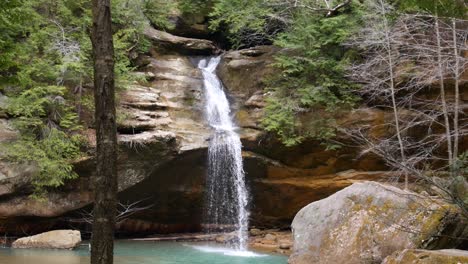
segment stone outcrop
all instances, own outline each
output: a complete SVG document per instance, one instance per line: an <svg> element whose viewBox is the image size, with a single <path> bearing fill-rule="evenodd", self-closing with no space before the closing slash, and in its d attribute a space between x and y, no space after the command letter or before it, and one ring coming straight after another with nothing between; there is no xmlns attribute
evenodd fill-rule
<svg viewBox="0 0 468 264"><path fill-rule="evenodd" d="M197 59L195 55L215 53L216 48L211 41L185 38L148 28L146 33L153 43L150 53L136 58L139 81L134 83L119 95L118 126L120 150L118 162L120 201L127 203L142 201L137 205L146 208L118 224L119 232L130 232L135 235L153 232L180 232L200 230L203 213L204 184L206 175L206 154L211 131L204 119L204 101L201 72L194 66ZM251 205L251 223L259 228L288 227L296 212L311 202L325 197L357 181L381 179L389 174L380 160L368 155L357 155L359 149L348 147L333 151L328 150L317 142L309 141L295 147L285 147L272 136L262 130L260 122L268 93L264 91L264 80L275 70L270 66L280 49L270 46L262 46L245 50L226 52L219 67L218 72L229 93L244 147L244 157L247 182L252 194ZM67 219L80 220L82 210L90 210L93 187L90 183L94 172L94 158L90 155L75 162L75 169L81 177L56 190L51 190L46 201L37 201L28 196L31 192L28 180L37 172L32 165L15 170L11 163L0 169L9 179L0 180L0 231L18 235L26 231L35 233L56 228L65 228L69 226ZM341 122L356 125L363 123L379 124L388 118L385 113L368 109L360 109L343 118ZM91 146L95 144L94 131L90 129L85 133ZM374 133L384 133L376 128Z"/></svg>
<svg viewBox="0 0 468 264"><path fill-rule="evenodd" d="M394 187L373 182L363 182L354 184L338 192L327 198L310 204L299 211L292 224L294 240L294 250L289 260L289 264L326 263L343 263L354 264L379 263L386 257L397 251L405 249L428 248L440 248L456 246L462 240L456 239L468 236L468 227L461 222L457 209L433 197L427 197Z"/></svg>
<svg viewBox="0 0 468 264"><path fill-rule="evenodd" d="M174 10L172 14L169 15L169 21L172 25L172 27L168 28L167 31L174 35L192 38L211 39L216 33L210 32L208 25L209 14L211 11L213 2L210 0L205 0L203 6L197 6L197 12L184 12L181 10Z"/></svg>
<svg viewBox="0 0 468 264"><path fill-rule="evenodd" d="M447 250L412 250L409 249L397 252L396 252L390 256L385 259L381 264L459 264L468 263L468 251L457 250L453 249Z"/></svg>
<svg viewBox="0 0 468 264"><path fill-rule="evenodd" d="M346 147L333 151L327 150L320 142L308 141L294 147L285 147L272 135L268 134L262 129L261 121L264 114L265 100L269 95L265 88L265 82L276 70L271 66L274 61L274 56L281 52L279 48L272 46L261 46L243 50L226 52L218 69L218 74L229 92L233 106L236 111L236 119L240 129L244 150L245 170L252 186L253 202L252 218L253 224L261 227L282 226L287 227L298 210L312 201L321 199L357 181L366 180L378 180L388 177L390 173L385 172L386 167L380 159L371 155L359 155L360 149L356 148ZM369 132L377 136L387 132L380 125L392 117L380 110L362 108L341 117L339 122L346 126L354 126L372 124L374 128ZM304 122L315 119L315 113L311 113L304 117Z"/></svg>
<svg viewBox="0 0 468 264"><path fill-rule="evenodd" d="M55 249L72 249L78 246L81 242L81 235L80 231L72 230L55 230L32 236L20 238L13 242L12 247L15 248L32 248Z"/></svg>
<svg viewBox="0 0 468 264"><path fill-rule="evenodd" d="M10 194L23 187L28 186L31 178L35 176L39 172L37 167L35 164L27 163L17 163L8 161L2 158L4 155L3 150L0 150L0 196ZM15 141L18 137L18 133L13 127L10 121L6 119L6 115L0 118L0 144L4 144ZM6 99L4 95L0 95L0 112L4 111L3 110Z"/></svg>
<svg viewBox="0 0 468 264"><path fill-rule="evenodd" d="M219 76L228 89L231 95L237 98L236 103L243 103L237 107L241 106L259 108L263 107L263 89L265 85L266 78L275 71L274 67L271 65L274 61L274 56L277 55L280 49L274 46L260 46L243 50L226 52L217 70ZM255 97L250 100L248 99L257 93L256 100Z"/></svg>
<svg viewBox="0 0 468 264"><path fill-rule="evenodd" d="M186 54L191 55L211 55L217 53L218 51L217 47L209 40L189 38L176 36L169 33L163 31L157 30L151 27L146 27L144 31L145 36L152 41L155 46L168 52L174 52Z"/></svg>
<svg viewBox="0 0 468 264"><path fill-rule="evenodd" d="M161 231L170 232L191 231L199 229L200 219L195 216L201 215L201 200L203 196L204 170L204 158L210 133L203 119L203 100L201 74L186 56L176 55L156 55L154 56L142 56L139 60L141 72L137 74L147 79L129 86L119 97L118 120L119 142L120 147L118 168L121 199L123 203L145 200L146 204L142 205L154 204L153 208L137 219L131 219L121 224L122 230L139 231ZM25 173L15 174L10 178L2 181L0 185L0 213L2 226L0 229L11 234L21 233L22 229L33 233L47 230L53 227L67 227L61 215L71 212L66 218L80 219L80 211L74 215L73 210L80 210L92 201L92 185L90 181L94 173L94 160L92 156L77 161L74 166L81 178L66 184L63 188L49 192L47 201L34 200L27 195L31 192L24 188L28 183ZM86 135L91 146L95 145L94 130L88 130ZM174 205L180 208L178 212L169 212ZM14 167L8 166L9 171Z"/></svg>
<svg viewBox="0 0 468 264"><path fill-rule="evenodd" d="M292 245L292 236L290 232L279 231L275 230L268 230L250 229L250 235L249 248L261 251L278 253L283 254L289 255L291 253Z"/></svg>

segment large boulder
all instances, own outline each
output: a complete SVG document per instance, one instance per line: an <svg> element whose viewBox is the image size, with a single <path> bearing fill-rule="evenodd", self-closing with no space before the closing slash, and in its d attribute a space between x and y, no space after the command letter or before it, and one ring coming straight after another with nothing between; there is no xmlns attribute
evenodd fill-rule
<svg viewBox="0 0 468 264"><path fill-rule="evenodd" d="M396 252L390 256L386 257L382 264L461 264L468 263L468 251L458 250L454 249L442 250L423 250L407 249L402 251Z"/></svg>
<svg viewBox="0 0 468 264"><path fill-rule="evenodd" d="M81 242L81 235L80 231L72 230L55 230L32 236L20 238L13 242L12 247L15 248L36 248L59 249L72 249L78 246Z"/></svg>
<svg viewBox="0 0 468 264"><path fill-rule="evenodd" d="M468 233L468 227L461 222L459 212L456 208L432 197L425 197L412 192L399 189L395 187L373 182L360 182L346 188L325 199L312 203L300 210L294 219L292 225L294 240L294 251L289 260L290 264L328 263L367 264L379 263L387 256L398 250L421 248L436 248L456 246L460 242L457 238L464 238Z"/></svg>
<svg viewBox="0 0 468 264"><path fill-rule="evenodd" d="M172 52L181 53L189 55L211 55L217 53L219 51L212 41L208 40L200 39L189 38L177 36L166 32L155 29L149 26L147 26L144 31L145 36L152 41L156 48L158 48L167 52Z"/></svg>

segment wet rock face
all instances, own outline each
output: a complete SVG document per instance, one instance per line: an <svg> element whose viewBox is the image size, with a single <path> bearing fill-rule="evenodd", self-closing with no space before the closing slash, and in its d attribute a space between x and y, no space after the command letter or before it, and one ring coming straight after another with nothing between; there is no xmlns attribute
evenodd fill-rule
<svg viewBox="0 0 468 264"><path fill-rule="evenodd" d="M274 56L281 50L274 46L261 46L237 51L232 51L225 53L217 71L218 74L226 86L231 95L241 100L236 106L256 107L255 105L250 103L245 104L251 96L252 96L257 92L262 93L265 86L265 82L269 74L272 74L275 70L272 65L274 61ZM262 101L261 97L257 96L257 100ZM253 102L254 98L250 101Z"/></svg>
<svg viewBox="0 0 468 264"><path fill-rule="evenodd" d="M310 204L302 209L295 217L292 224L294 240L294 249L289 261L290 264L323 263L345 263L354 264L379 263L386 257L399 250L421 248L443 248L456 246L461 240L456 239L466 237L468 229L459 219L459 213L457 209L439 200L389 186L373 182L363 182L354 184L338 192L327 198ZM454 239L443 239L444 235Z"/></svg>

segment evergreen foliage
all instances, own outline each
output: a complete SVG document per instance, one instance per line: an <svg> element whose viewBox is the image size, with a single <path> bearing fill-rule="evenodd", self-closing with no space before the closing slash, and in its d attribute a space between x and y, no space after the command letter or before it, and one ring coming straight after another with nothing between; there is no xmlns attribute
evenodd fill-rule
<svg viewBox="0 0 468 264"><path fill-rule="evenodd" d="M174 25L170 23L169 18L171 14L175 11L177 7L177 3L173 0L138 0L134 2L142 1L143 5L140 5L140 10L142 10L145 15L149 20L154 27L161 29L171 29Z"/></svg>
<svg viewBox="0 0 468 264"><path fill-rule="evenodd" d="M234 48L239 48L251 46L265 41L269 39L268 30L268 16L274 12L270 5L266 5L264 0L217 0L210 15L212 19L210 22L210 29L215 30L224 29L231 43Z"/></svg>
<svg viewBox="0 0 468 264"><path fill-rule="evenodd" d="M468 6L465 0L401 0L397 2L403 10L410 11L421 11L430 13L441 17L464 18L468 17Z"/></svg>
<svg viewBox="0 0 468 264"><path fill-rule="evenodd" d="M178 0L178 7L182 13L187 14L203 14L205 10L209 8L213 4L213 0Z"/></svg>
<svg viewBox="0 0 468 264"><path fill-rule="evenodd" d="M38 198L42 198L49 188L62 186L66 180L73 179L79 176L73 171L73 167L70 161L80 157L81 153L79 147L82 143L82 138L76 134L72 136L53 127L41 141L31 136L24 136L19 140L7 146L6 151L9 158L14 161L21 162L32 162L38 166L39 170L39 174L32 179L34 190L33 197Z"/></svg>
<svg viewBox="0 0 468 264"><path fill-rule="evenodd" d="M86 0L10 0L0 11L0 33L2 37L0 44L0 88L9 98L8 113L15 118L14 124L21 134L20 140L6 147L7 157L15 161L28 161L36 163L40 170L39 175L32 180L35 190L35 195L43 194L50 187L59 187L65 180L78 176L73 172L71 162L80 156L83 143L79 135L81 125L76 108L88 107L87 111L93 111L93 105L88 102L92 93L85 93L86 87L92 87L91 43L89 36L89 28L91 24L90 2ZM145 9L141 8L144 4L148 5L159 0L134 1L126 0L112 0L115 55L116 60L115 69L118 88L123 89L132 78L131 72L132 68L130 56L134 52L144 52L149 46L141 32L149 20L142 14Z"/></svg>
<svg viewBox="0 0 468 264"><path fill-rule="evenodd" d="M220 0L215 3L212 14L211 29L227 28L230 39L235 47L241 47L271 41L285 50L284 54L277 56L275 66L281 73L271 77L269 81L269 89L272 95L267 99L266 114L263 123L266 130L276 133L285 145L290 146L295 145L308 138L323 140L331 139L335 134L335 115L345 109L349 109L355 100L351 92L352 85L345 77L345 65L350 54L343 44L346 40L357 28L360 22L361 13L359 1L354 1L350 8L345 8L337 15L328 17L322 12L313 12L309 9L301 6L305 5L319 9L325 8L312 1L301 1L301 5L288 6L288 1L273 1L256 0L252 1L238 0L232 1ZM307 124L299 120L310 112L320 113L314 121ZM327 145L332 148L336 145Z"/></svg>
<svg viewBox="0 0 468 264"><path fill-rule="evenodd" d="M276 39L275 44L286 49L286 54L277 57L275 66L281 71L281 75L272 78L269 87L273 94L267 101L266 116L262 123L268 131L276 132L287 146L296 145L306 138L313 138L321 140L326 140L335 136L334 121L334 116L343 110L350 108L356 99L351 92L353 85L345 77L345 66L348 61L347 50L342 45L358 25L359 12L352 12L329 18L318 16L311 16L306 11L296 15L292 27L287 31L279 35ZM314 111L316 118L311 122L306 124L300 121L300 117Z"/></svg>

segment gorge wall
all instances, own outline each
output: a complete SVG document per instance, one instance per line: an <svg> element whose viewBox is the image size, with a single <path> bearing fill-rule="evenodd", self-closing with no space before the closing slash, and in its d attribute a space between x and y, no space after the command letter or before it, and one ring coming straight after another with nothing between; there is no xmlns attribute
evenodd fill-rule
<svg viewBox="0 0 468 264"><path fill-rule="evenodd" d="M119 199L124 204L139 202L137 206L147 208L133 214L117 226L120 233L133 235L160 232L165 233L199 231L203 210L203 201L206 172L206 156L210 132L203 116L203 94L201 73L192 63L193 56L208 56L221 53L212 41L177 36L148 27L144 34L154 43L151 52L137 57L138 75L144 80L133 84L119 96L119 112L122 117L118 125L120 151L119 156ZM311 202L324 198L357 181L366 180L378 180L388 175L384 163L372 155L360 155L361 149L357 146L346 146L338 150L328 150L317 141L307 141L295 147L285 147L275 137L262 129L261 122L268 93L265 89L265 79L275 71L271 64L279 49L273 46L260 46L248 49L223 53L218 73L226 88L233 106L243 145L244 168L248 187L251 193L251 226L262 228L288 228L295 214L303 207ZM0 233L11 235L36 233L58 227L71 226L81 228L85 226L83 213L91 209L93 187L90 183L94 172L94 160L91 154L75 162L75 169L81 177L59 189L50 191L46 200L36 200L30 197L31 189L29 181L38 172L34 164L13 164L2 159L0 166ZM373 109L361 108L342 116L338 121L344 126L379 125L392 117L385 112ZM0 141L5 142L14 140L17 136L8 119L0 119ZM85 132L91 147L95 145L92 128ZM303 123L312 120L317 113L310 113L303 117ZM377 135L387 132L381 128L376 128L369 131ZM351 142L345 138L339 138L344 142Z"/></svg>

